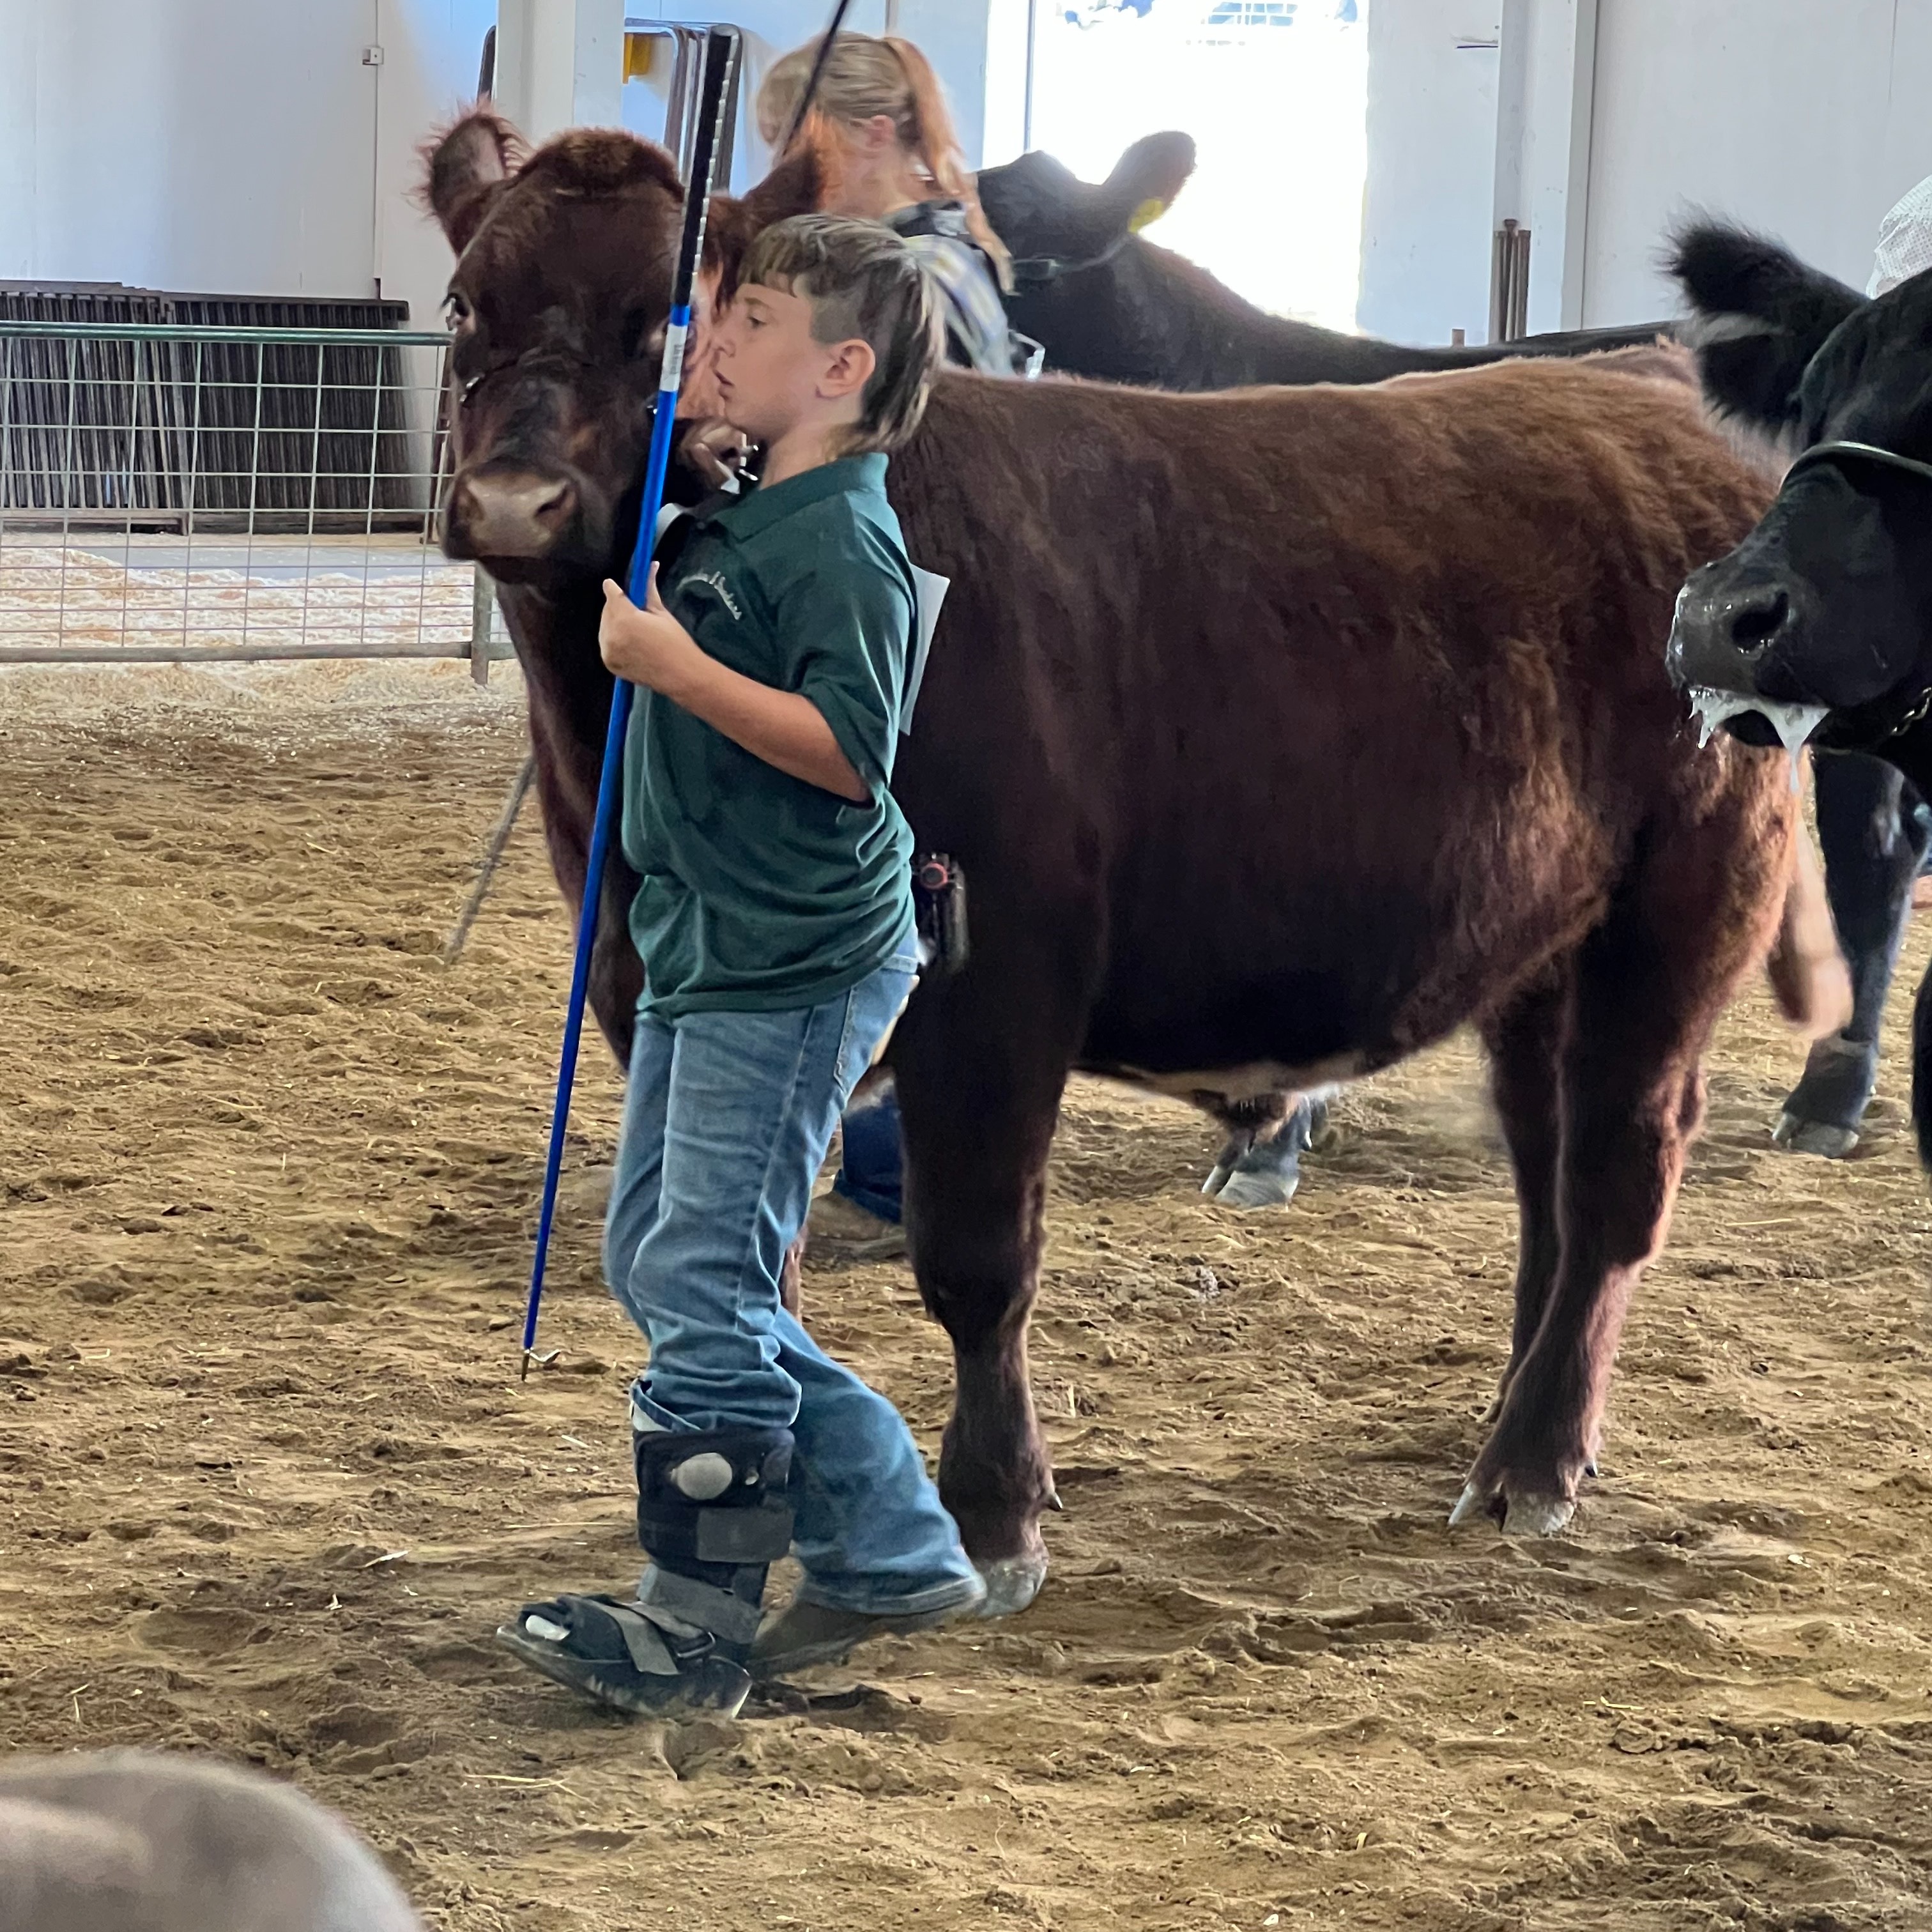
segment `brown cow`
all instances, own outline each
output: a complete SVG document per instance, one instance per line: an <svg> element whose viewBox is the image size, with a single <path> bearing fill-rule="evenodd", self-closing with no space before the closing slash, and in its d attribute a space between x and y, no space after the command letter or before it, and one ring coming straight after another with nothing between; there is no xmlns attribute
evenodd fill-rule
<svg viewBox="0 0 1932 1932"><path fill-rule="evenodd" d="M922 1295L953 1341L958 1387L941 1459L941 1488L1003 1609L1028 1601L1045 1570L1036 1520L1053 1488L1028 1387L1027 1327L1040 1263L1048 1148L1070 1066L1228 1100L1372 1071L1473 1022L1487 1040L1522 1211L1514 1344L1495 1424L1457 1508L1531 1532L1561 1527L1593 1459L1627 1296L1660 1241L1702 1100L1700 1052L1731 990L1770 944L1788 892L1796 812L1781 760L1730 742L1698 753L1660 663L1673 596L1688 571L1734 544L1768 501L1768 487L1703 425L1691 387L1616 370L1525 362L1365 389L1261 390L1196 397L945 376L916 441L892 462L891 489L914 559L953 583L896 785L921 844L958 855L973 884L972 962L916 996L891 1049L905 1120L910 1250ZM599 580L628 550L680 198L668 157L619 132L573 130L524 160L488 116L464 119L431 149L428 194L459 256L452 285L460 410L446 547L490 568L526 673L552 853L567 895L578 892L610 688L596 652ZM712 249L724 287L757 226L812 202L805 160L713 214ZM596 997L605 1030L622 1040L641 970L628 948L621 868L607 904Z"/></svg>

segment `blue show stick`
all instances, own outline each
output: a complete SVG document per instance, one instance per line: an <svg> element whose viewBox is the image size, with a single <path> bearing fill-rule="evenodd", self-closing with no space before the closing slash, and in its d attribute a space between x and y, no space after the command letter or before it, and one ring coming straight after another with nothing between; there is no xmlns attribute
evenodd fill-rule
<svg viewBox="0 0 1932 1932"><path fill-rule="evenodd" d="M712 28L706 36L697 136L683 210L682 239L674 280L637 537L628 575L629 596L640 608L646 603L656 526L662 501L692 314L693 292L721 139L728 80L739 50L736 30ZM585 880L522 1342L520 1379L526 1378L532 1357L598 921L604 873L622 788L622 755L634 688L628 681L615 680Z"/></svg>

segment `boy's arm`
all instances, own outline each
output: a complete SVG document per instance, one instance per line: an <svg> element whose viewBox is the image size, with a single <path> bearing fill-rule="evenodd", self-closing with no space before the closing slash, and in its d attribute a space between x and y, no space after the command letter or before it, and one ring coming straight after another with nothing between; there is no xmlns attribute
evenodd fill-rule
<svg viewBox="0 0 1932 1932"><path fill-rule="evenodd" d="M772 688L732 670L706 655L666 609L658 594L656 566L652 566L646 608L640 611L614 580L605 581L606 607L598 636L604 661L614 674L656 691L776 769L853 802L864 802L871 795L819 709L805 695Z"/></svg>

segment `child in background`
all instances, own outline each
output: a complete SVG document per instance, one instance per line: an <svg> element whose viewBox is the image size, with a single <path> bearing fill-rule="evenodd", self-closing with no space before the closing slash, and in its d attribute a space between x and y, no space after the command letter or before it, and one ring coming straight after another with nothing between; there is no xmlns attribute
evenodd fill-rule
<svg viewBox="0 0 1932 1932"><path fill-rule="evenodd" d="M832 212L883 222L906 238L940 286L950 362L995 376L1036 374L1036 346L1010 333L1001 296L1010 284L1010 256L981 210L940 85L924 55L910 41L842 32L824 64L803 137L816 147L831 173L823 205ZM775 145L790 124L819 48L815 41L782 57L766 74L756 107L763 138Z"/></svg>

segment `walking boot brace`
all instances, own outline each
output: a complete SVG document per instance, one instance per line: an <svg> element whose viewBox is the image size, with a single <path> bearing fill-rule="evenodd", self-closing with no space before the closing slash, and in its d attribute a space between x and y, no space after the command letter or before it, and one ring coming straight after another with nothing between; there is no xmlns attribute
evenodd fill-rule
<svg viewBox="0 0 1932 1932"><path fill-rule="evenodd" d="M794 1514L788 1498L794 1441L788 1430L770 1429L698 1432L641 1431L633 1437L638 1487L638 1524L640 1543L652 1558L638 1588L637 1604L712 1634L728 1646L748 1646L757 1630L766 1569L790 1550Z"/></svg>

